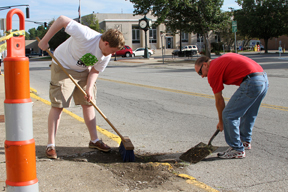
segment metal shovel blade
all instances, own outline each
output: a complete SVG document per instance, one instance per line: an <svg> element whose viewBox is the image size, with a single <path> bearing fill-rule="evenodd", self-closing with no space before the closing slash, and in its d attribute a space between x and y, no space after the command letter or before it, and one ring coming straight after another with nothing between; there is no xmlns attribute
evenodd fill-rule
<svg viewBox="0 0 288 192"><path fill-rule="evenodd" d="M211 145L209 147L208 145L201 142L202 143L200 143L194 147L193 147L181 155L180 158L181 160L189 162L194 164L197 163L202 160L213 152L218 148Z"/></svg>
<svg viewBox="0 0 288 192"><path fill-rule="evenodd" d="M211 138L208 145L204 143L201 142L194 147L191 148L180 156L179 158L184 161L186 161L194 164L197 163L202 160L216 150L219 147L212 146L211 143L212 141L219 132L217 129L216 131Z"/></svg>

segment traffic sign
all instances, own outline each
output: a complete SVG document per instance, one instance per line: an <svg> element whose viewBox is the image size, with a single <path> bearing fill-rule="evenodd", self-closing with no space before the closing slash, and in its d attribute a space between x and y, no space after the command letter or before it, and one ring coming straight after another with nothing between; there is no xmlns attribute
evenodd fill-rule
<svg viewBox="0 0 288 192"><path fill-rule="evenodd" d="M232 30L233 34L235 32L237 32L237 21L232 21Z"/></svg>

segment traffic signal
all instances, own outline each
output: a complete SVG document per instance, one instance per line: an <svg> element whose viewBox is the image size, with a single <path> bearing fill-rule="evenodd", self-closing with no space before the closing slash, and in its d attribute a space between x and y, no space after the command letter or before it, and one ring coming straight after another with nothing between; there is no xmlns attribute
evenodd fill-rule
<svg viewBox="0 0 288 192"><path fill-rule="evenodd" d="M44 22L44 28L46 31L47 27L47 22Z"/></svg>
<svg viewBox="0 0 288 192"><path fill-rule="evenodd" d="M29 7L26 7L26 18L30 18L30 16Z"/></svg>

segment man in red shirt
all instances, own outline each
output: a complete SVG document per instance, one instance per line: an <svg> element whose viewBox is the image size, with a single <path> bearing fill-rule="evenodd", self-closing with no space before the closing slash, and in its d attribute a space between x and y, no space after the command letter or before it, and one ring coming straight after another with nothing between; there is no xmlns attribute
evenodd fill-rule
<svg viewBox="0 0 288 192"><path fill-rule="evenodd" d="M260 65L250 58L234 53L228 53L212 60L205 56L198 58L195 63L195 70L202 78L207 77L214 94L216 106L218 113L219 121L217 125L217 130L224 131L226 143L230 146L226 151L217 154L219 158L245 158L245 149L247 150L251 149L252 131L261 103L267 92L269 84L267 76ZM226 106L222 93L224 86L223 84L230 85L235 85L239 87L230 99Z"/></svg>

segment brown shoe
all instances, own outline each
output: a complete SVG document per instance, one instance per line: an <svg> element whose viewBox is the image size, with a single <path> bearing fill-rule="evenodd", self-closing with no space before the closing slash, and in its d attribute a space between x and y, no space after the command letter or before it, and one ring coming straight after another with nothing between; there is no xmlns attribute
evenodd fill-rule
<svg viewBox="0 0 288 192"><path fill-rule="evenodd" d="M107 145L102 142L102 140L97 141L96 143L94 143L91 141L90 140L89 147L90 148L95 148L101 151L106 152L110 152L111 150L111 148Z"/></svg>
<svg viewBox="0 0 288 192"><path fill-rule="evenodd" d="M51 147L53 146L46 148L46 156L51 159L57 159L57 155L55 147Z"/></svg>

